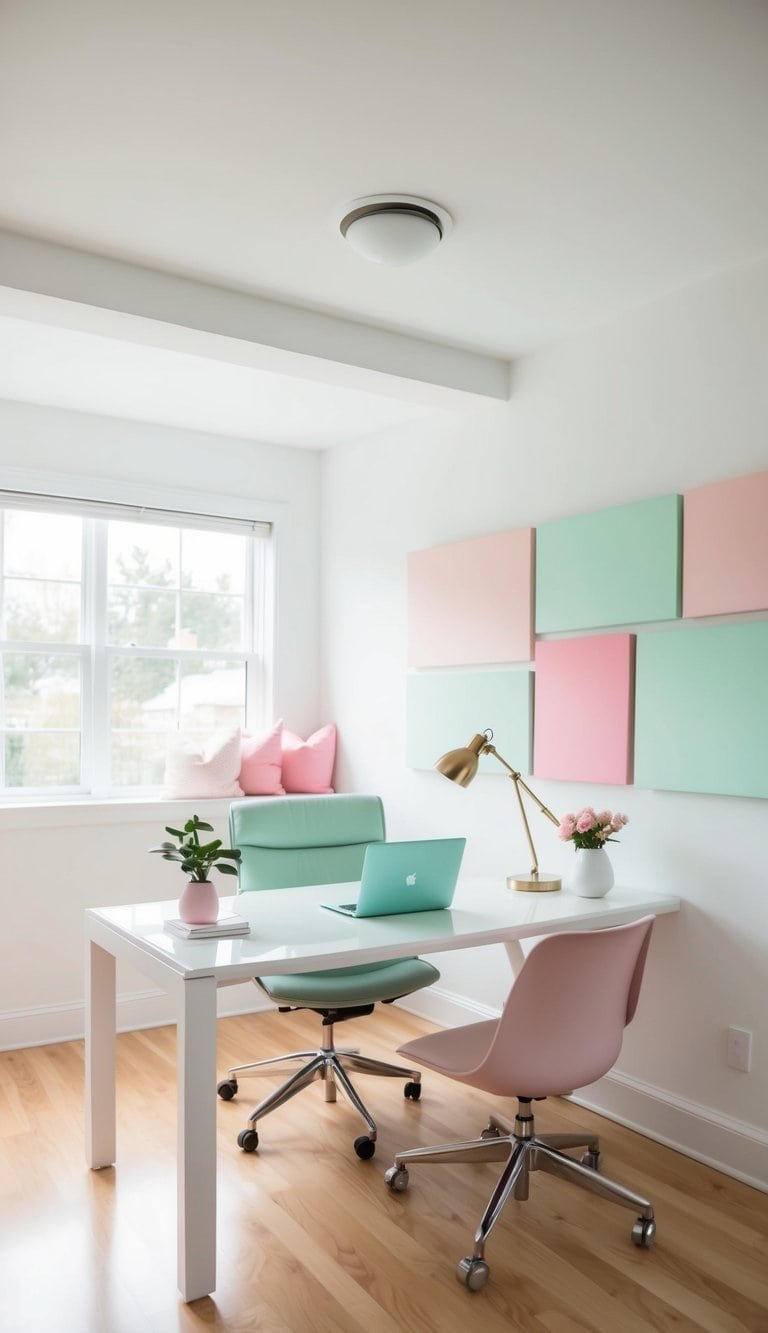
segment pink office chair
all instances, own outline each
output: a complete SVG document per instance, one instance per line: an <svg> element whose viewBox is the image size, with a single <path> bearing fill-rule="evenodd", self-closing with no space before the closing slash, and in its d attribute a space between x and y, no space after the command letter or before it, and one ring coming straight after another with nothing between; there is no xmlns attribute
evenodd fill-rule
<svg viewBox="0 0 768 1333"><path fill-rule="evenodd" d="M493 1114L479 1140L412 1149L398 1153L384 1180L394 1192L408 1188L408 1165L421 1163L506 1161L475 1234L473 1255L460 1259L456 1277L473 1291L485 1286L490 1271L484 1257L486 1242L508 1199L528 1200L530 1172L544 1170L640 1212L630 1235L636 1246L649 1247L656 1236L653 1208L647 1200L599 1174L600 1155L598 1138L586 1132L536 1135L530 1102L569 1092L596 1081L612 1068L620 1052L624 1028L634 1017L654 918L650 916L631 924L588 932L568 932L546 937L531 951L513 985L499 1020L482 1022L421 1037L398 1048L408 1059L456 1080L497 1095L517 1097L518 1107L513 1127ZM562 1150L587 1149L578 1161Z"/></svg>

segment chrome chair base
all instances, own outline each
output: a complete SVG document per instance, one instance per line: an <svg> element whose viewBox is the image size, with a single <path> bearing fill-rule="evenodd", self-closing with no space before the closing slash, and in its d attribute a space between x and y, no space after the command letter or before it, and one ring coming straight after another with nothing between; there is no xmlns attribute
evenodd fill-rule
<svg viewBox="0 0 768 1333"><path fill-rule="evenodd" d="M241 1133L237 1142L247 1151L253 1151L258 1146L257 1123L271 1112L277 1109L315 1081L323 1081L325 1102L334 1102L339 1087L367 1126L367 1135L355 1140L355 1150L360 1158L368 1158L374 1155L377 1130L375 1121L360 1097L349 1076L348 1071L386 1077L406 1079L404 1095L413 1100L419 1100L421 1089L421 1071L394 1064L363 1055L356 1048L335 1048L332 1023L323 1026L323 1044L320 1048L295 1052L231 1068L218 1087L219 1095L229 1100L237 1090L237 1078L262 1075L286 1064L300 1062L300 1067L258 1103L248 1118L248 1128Z"/></svg>
<svg viewBox="0 0 768 1333"><path fill-rule="evenodd" d="M600 1154L598 1137L586 1132L536 1135L529 1099L521 1098L514 1126L494 1115L490 1116L488 1127L477 1140L406 1150L396 1155L393 1166L386 1172L385 1181L394 1192L407 1190L409 1178L408 1167L416 1163L505 1162L504 1166L475 1232L473 1254L459 1261L457 1276L470 1289L477 1290L486 1284L490 1271L485 1260L486 1243L508 1200L527 1201L529 1194L531 1173L540 1170L570 1181L610 1201L636 1210L638 1215L630 1237L637 1246L648 1247L655 1238L654 1210L648 1200L599 1174ZM585 1149L580 1161L567 1155L567 1149Z"/></svg>

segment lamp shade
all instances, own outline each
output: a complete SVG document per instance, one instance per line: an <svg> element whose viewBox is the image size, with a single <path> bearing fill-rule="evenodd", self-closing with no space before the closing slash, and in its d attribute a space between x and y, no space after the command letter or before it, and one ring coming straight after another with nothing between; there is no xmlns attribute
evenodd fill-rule
<svg viewBox="0 0 768 1333"><path fill-rule="evenodd" d="M476 734L466 747L462 747L449 751L440 758L435 765L436 770L462 787L468 787L477 773L480 754L488 743L488 737L483 734Z"/></svg>

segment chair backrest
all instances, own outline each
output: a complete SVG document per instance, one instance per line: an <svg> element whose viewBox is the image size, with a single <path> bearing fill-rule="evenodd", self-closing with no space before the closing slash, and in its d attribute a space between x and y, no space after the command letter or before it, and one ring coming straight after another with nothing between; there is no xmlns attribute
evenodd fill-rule
<svg viewBox="0 0 768 1333"><path fill-rule="evenodd" d="M355 881L360 879L366 848L371 843L385 840L385 826L382 802L377 796L336 794L309 796L266 797L231 803L229 819L231 846L241 850L238 885L239 893L303 885Z"/></svg>
<svg viewBox="0 0 768 1333"><path fill-rule="evenodd" d="M465 1075L466 1081L495 1094L538 1097L566 1093L589 1084L609 1072L620 1052L624 1029L635 1013L654 917L649 916L631 924L584 932L565 932L542 939L530 952L508 996L493 1040L480 1066Z"/></svg>

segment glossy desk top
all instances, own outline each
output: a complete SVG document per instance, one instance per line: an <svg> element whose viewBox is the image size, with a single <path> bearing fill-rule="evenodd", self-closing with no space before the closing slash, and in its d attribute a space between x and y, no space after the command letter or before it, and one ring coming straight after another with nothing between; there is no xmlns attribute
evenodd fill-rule
<svg viewBox="0 0 768 1333"><path fill-rule="evenodd" d="M451 909L364 919L349 918L322 908L322 902L355 900L358 884L328 885L247 893L221 899L221 914L235 911L249 920L251 928L248 936L189 941L163 931L163 921L178 915L178 900L89 909L86 914L89 936L107 948L122 942L157 959L188 980L206 975L229 981L261 975L317 970L532 937L561 929L587 929L621 923L647 913L662 914L679 910L680 900L674 896L615 886L604 899L582 899L566 891L529 894L508 890L502 878L460 880Z"/></svg>

